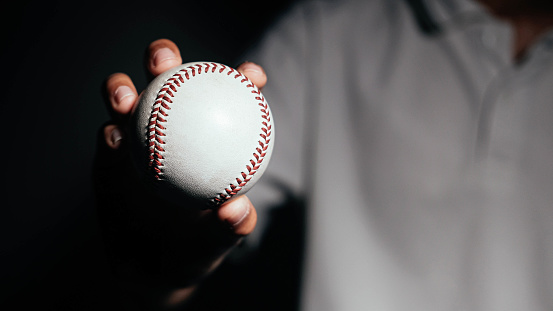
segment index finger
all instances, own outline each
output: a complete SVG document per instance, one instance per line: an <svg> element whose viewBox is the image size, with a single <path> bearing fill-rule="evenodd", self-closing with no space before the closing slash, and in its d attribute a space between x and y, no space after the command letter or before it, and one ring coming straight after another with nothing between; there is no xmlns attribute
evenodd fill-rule
<svg viewBox="0 0 553 311"><path fill-rule="evenodd" d="M265 72L261 66L255 63L251 62L245 62L238 66L237 70L243 74L249 79L253 82L253 84L257 86L257 88L261 90L265 86L267 82L267 76Z"/></svg>

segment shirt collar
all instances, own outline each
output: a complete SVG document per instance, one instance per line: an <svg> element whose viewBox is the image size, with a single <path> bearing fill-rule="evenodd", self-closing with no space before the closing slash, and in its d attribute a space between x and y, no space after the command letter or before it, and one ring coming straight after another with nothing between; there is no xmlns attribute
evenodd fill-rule
<svg viewBox="0 0 553 311"><path fill-rule="evenodd" d="M493 22L497 22L497 20L488 13L485 8L474 0L423 0L428 8L430 14L438 25L445 30L453 30L456 28L462 28L467 26Z"/></svg>

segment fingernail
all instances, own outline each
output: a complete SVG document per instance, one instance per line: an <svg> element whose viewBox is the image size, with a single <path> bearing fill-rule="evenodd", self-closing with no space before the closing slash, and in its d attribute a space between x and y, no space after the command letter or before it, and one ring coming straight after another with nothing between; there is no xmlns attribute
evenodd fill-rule
<svg viewBox="0 0 553 311"><path fill-rule="evenodd" d="M175 59L176 57L175 53L170 49L165 47L158 50L156 52L153 57L153 66L156 67L160 65L162 63L168 60Z"/></svg>
<svg viewBox="0 0 553 311"><path fill-rule="evenodd" d="M116 127L114 127L112 131L110 136L113 148L114 147L118 147L120 143L120 142L123 138L122 132Z"/></svg>
<svg viewBox="0 0 553 311"><path fill-rule="evenodd" d="M262 74L263 72L259 66L254 63L249 62L245 62L245 63L241 65L243 73L248 73Z"/></svg>
<svg viewBox="0 0 553 311"><path fill-rule="evenodd" d="M227 220L227 221L232 227L236 227L242 223L247 217L250 213L251 212L250 205L248 204L243 200L238 199L234 202L233 207L233 211L231 215Z"/></svg>
<svg viewBox="0 0 553 311"><path fill-rule="evenodd" d="M120 104L125 100L127 99L134 98L134 92L129 86L123 85L117 88L114 93L114 99L116 103L116 104Z"/></svg>

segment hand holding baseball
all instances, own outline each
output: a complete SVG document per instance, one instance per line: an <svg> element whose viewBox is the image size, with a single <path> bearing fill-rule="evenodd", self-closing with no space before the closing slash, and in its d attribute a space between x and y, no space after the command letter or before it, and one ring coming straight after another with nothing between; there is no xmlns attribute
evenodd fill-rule
<svg viewBox="0 0 553 311"><path fill-rule="evenodd" d="M137 104L139 96L129 76L118 72L107 79L105 87L107 104L113 114L113 120L104 127L98 144L95 169L95 179L100 219L107 242L108 255L114 256L114 269L129 278L140 278L136 281L158 282L174 289L182 288L175 294L185 298L199 280L213 270L232 247L238 243L241 237L252 232L255 226L257 218L255 210L248 198L243 195L225 203L216 209L188 208L181 208L142 185L131 160L128 125L131 115ZM152 43L149 48L148 70L155 77L182 63L179 50L173 42L162 39ZM246 77L260 89L266 84L266 76L260 67L252 63L244 63L236 70ZM198 204L195 200L184 200L177 205ZM179 300L179 297L168 297L174 299Z"/></svg>

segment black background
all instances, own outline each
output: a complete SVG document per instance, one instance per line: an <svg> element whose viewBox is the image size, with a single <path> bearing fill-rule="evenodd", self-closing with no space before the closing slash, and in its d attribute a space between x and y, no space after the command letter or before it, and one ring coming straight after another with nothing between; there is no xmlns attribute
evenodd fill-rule
<svg viewBox="0 0 553 311"><path fill-rule="evenodd" d="M104 275L106 270L93 202L91 176L97 131L109 115L102 100L101 89L104 79L113 72L124 72L132 77L139 91L148 84L142 60L148 43L160 38L172 39L180 48L184 62L204 60L221 62L235 66L242 55L278 17L291 4L292 0L261 2L250 0L211 0L187 1L118 2L72 1L21 1L2 5L1 40L2 87L3 181L0 214L0 266L0 309L13 310L37 305L43 310L58 309L60 305L81 311L83 302L94 301L105 292Z"/></svg>

